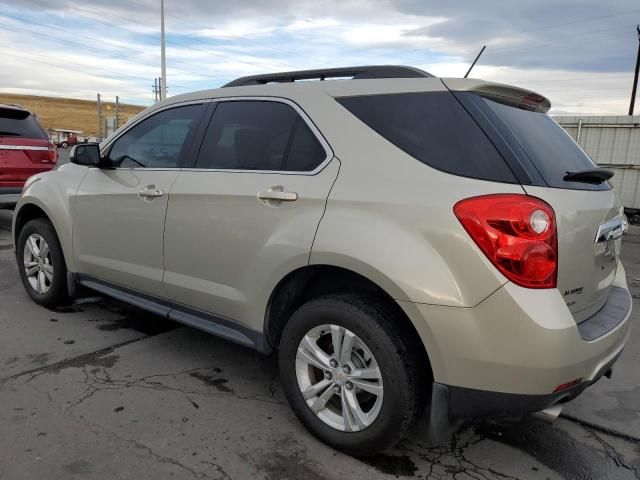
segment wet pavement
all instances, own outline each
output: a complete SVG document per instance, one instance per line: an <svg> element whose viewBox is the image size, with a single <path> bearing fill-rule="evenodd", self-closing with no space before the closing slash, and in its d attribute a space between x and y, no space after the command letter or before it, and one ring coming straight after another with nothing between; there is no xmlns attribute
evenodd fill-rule
<svg viewBox="0 0 640 480"><path fill-rule="evenodd" d="M472 479L640 479L640 333L636 327L611 380L603 379L566 407L562 417L552 426L532 419L518 422L473 421L462 425L448 445L430 447L420 426L396 448L362 462L324 446L308 434L289 410L278 382L276 357L267 357L200 332L98 296L82 299L67 307L49 311L32 303L20 286L9 235L10 212L0 210L0 479L103 479L107 478L300 479L310 480L392 478ZM634 324L640 313L640 228L624 241L623 259L634 298Z"/></svg>

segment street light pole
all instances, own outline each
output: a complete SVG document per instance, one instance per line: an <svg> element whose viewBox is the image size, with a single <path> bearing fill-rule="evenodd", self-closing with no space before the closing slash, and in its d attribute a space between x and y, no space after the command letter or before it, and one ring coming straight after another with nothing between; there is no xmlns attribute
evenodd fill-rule
<svg viewBox="0 0 640 480"><path fill-rule="evenodd" d="M164 0L161 0L161 79L161 100L166 99L166 87L167 81L166 70L165 47L165 31L164 8Z"/></svg>

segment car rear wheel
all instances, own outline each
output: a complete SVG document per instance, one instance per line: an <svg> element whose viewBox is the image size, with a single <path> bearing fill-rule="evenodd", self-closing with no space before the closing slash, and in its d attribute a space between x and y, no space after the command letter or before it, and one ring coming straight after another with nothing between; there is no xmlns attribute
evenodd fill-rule
<svg viewBox="0 0 640 480"><path fill-rule="evenodd" d="M31 298L37 303L47 307L51 307L64 302L67 298L66 273L66 267L61 247L54 228L46 219L39 218L27 222L19 233L17 244L17 259L20 276L25 289Z"/></svg>
<svg viewBox="0 0 640 480"><path fill-rule="evenodd" d="M404 436L423 409L430 379L420 373L429 370L427 364L420 368L419 356L413 347L414 343L403 330L395 311L375 297L351 294L326 296L309 302L294 313L283 332L279 356L281 379L286 396L298 418L316 436L333 447L354 455L366 456L393 445Z"/></svg>
<svg viewBox="0 0 640 480"><path fill-rule="evenodd" d="M62 142L61 147L64 149L68 148L68 143L66 142Z"/></svg>

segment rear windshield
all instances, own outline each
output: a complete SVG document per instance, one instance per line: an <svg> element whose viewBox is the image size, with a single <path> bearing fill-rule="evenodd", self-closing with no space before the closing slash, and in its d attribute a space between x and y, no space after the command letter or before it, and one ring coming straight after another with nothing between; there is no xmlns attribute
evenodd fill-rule
<svg viewBox="0 0 640 480"><path fill-rule="evenodd" d="M0 109L0 136L10 136L43 139L47 138L46 134L35 118L29 113L21 110L4 108L6 109Z"/></svg>
<svg viewBox="0 0 640 480"><path fill-rule="evenodd" d="M611 188L607 182L598 185L566 181L562 178L569 172L597 168L597 166L563 129L546 114L516 107L493 98L480 97L483 104L490 112L489 117L494 127L504 135L511 137L511 142L515 141L522 149L521 157L526 156L521 161L529 161L542 177L547 186L559 188L598 190L605 190Z"/></svg>
<svg viewBox="0 0 640 480"><path fill-rule="evenodd" d="M337 101L368 126L390 142L424 164L446 172L462 176L501 182L517 183L517 180L504 160L481 129L450 92L421 93L391 94L346 97L338 98Z"/></svg>

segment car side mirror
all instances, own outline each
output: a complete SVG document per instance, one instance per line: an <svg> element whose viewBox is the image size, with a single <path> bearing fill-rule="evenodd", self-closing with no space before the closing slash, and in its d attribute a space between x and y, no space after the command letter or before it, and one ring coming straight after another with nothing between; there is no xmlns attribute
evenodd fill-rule
<svg viewBox="0 0 640 480"><path fill-rule="evenodd" d="M73 146L70 152L70 162L79 165L99 167L101 162L101 157L98 143L88 143L84 144L80 144Z"/></svg>

